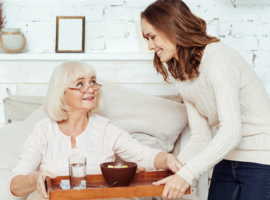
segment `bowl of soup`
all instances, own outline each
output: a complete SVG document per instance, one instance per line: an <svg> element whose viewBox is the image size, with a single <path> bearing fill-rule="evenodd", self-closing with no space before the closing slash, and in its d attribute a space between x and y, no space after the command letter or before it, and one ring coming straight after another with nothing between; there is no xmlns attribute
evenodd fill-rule
<svg viewBox="0 0 270 200"><path fill-rule="evenodd" d="M108 162L100 164L101 171L108 185L112 185L113 183L117 182L114 187L121 186L129 186L129 185L135 174L137 169L137 164L133 162Z"/></svg>

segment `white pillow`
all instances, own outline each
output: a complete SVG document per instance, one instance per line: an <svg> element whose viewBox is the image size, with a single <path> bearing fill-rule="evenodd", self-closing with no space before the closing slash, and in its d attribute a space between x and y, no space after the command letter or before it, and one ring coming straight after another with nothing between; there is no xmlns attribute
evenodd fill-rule
<svg viewBox="0 0 270 200"><path fill-rule="evenodd" d="M116 125L132 134L134 138L138 139L142 143L148 146L158 148L168 152L172 150L174 144L180 133L185 127L187 124L187 115L185 105L169 100L163 99L153 96L143 94L131 89L122 86L116 85L103 81L101 81L103 94L102 109L96 112L96 113L109 119ZM42 107L39 108L23 121L12 123L4 127L0 128L0 156L1 160L0 165L0 189L1 199L10 200L14 198L9 195L7 182L10 172L17 164L19 155L23 150L22 146L33 129L35 124L46 116Z"/></svg>
<svg viewBox="0 0 270 200"><path fill-rule="evenodd" d="M43 118L46 117L43 110L43 107L42 107L32 113L26 120L20 122L16 122L2 127L0 129L0 160L1 158L0 167L0 192L1 200L19 200L23 200L27 198L15 198L10 195L9 196L8 179L12 169L17 165L19 156L23 150L23 145L26 140L33 129L35 124Z"/></svg>
<svg viewBox="0 0 270 200"><path fill-rule="evenodd" d="M144 94L132 89L118 85L112 84L105 81L101 81L103 94L102 107L99 111L94 112L109 119L117 126L127 131L131 134L135 134L139 137L134 137L144 144L144 139L139 139L143 137L147 139L147 136L151 138L150 140L156 140L151 144L156 144L156 147L169 153L173 148L173 146L179 135L186 125L188 121L186 109L185 105L183 104L149 95Z"/></svg>
<svg viewBox="0 0 270 200"><path fill-rule="evenodd" d="M15 95L11 95L9 89L7 89L9 96L3 99L4 104L5 116L6 125L14 122L23 121L42 105L45 99L45 97L35 96L25 96Z"/></svg>

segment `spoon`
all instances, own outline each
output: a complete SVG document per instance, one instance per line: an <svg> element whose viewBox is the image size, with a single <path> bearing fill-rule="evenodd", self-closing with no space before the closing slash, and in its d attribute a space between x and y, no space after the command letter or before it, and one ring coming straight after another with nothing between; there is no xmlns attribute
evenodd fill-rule
<svg viewBox="0 0 270 200"><path fill-rule="evenodd" d="M88 187L95 187L108 188L106 186L100 185L85 185Z"/></svg>
<svg viewBox="0 0 270 200"><path fill-rule="evenodd" d="M113 183L108 187L112 187L115 186L118 182L115 182Z"/></svg>
<svg viewBox="0 0 270 200"><path fill-rule="evenodd" d="M88 187L97 187L108 188L106 186L100 185L85 185ZM111 187L115 186L115 185L119 182L115 182L110 185L108 186Z"/></svg>

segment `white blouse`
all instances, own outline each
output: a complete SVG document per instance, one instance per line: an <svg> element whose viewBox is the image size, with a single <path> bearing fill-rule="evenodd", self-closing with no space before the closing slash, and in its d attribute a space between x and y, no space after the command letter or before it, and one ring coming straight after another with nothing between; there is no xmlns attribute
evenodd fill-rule
<svg viewBox="0 0 270 200"><path fill-rule="evenodd" d="M137 140L133 139L129 133L117 127L110 122L110 120L95 114L91 114L89 117L89 123L85 130L79 136L75 137L76 141L76 148L72 149L71 142L71 137L64 134L60 130L57 122L49 118L43 119L36 124L33 131L27 140L24 145L24 151L19 158L19 162L10 174L9 185L12 178L19 175L27 175L42 170L46 170L57 176L69 176L68 157L70 156L79 155L87 157L87 174L101 174L100 165L102 163L115 161L116 155L125 160L126 161L135 162L148 170L155 170L154 165L154 160L157 154L162 151L155 149L151 149L148 147L140 144Z"/></svg>

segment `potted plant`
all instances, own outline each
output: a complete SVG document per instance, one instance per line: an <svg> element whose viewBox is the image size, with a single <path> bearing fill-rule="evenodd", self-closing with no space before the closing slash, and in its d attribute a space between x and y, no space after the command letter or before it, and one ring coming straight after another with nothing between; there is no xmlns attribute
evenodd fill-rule
<svg viewBox="0 0 270 200"><path fill-rule="evenodd" d="M6 16L4 14L4 2L2 1L0 1L0 34L1 32L0 39L0 53L15 53L22 52L26 45L26 38L21 33L21 29L17 28L4 28L6 23L5 18L6 20Z"/></svg>
<svg viewBox="0 0 270 200"><path fill-rule="evenodd" d="M5 18L3 11L4 2L1 1L0 4L0 32L5 26L5 22L6 24L5 20L6 16Z"/></svg>

